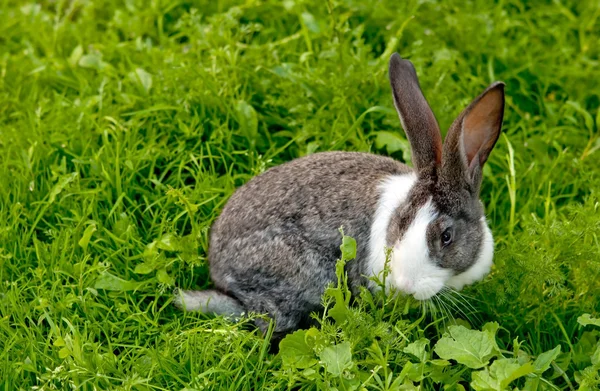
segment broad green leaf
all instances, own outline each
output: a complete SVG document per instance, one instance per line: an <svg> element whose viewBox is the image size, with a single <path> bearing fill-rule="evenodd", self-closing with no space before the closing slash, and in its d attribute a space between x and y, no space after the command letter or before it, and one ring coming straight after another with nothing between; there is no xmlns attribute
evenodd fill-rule
<svg viewBox="0 0 600 391"><path fill-rule="evenodd" d="M513 381L521 377L525 376L534 372L534 369L531 363L527 363L522 365L517 362L514 363L519 367L517 368L508 368L508 364L501 364L503 360L511 360L509 359L503 359L495 361L492 365L491 370L493 374L496 368L496 375L501 381L501 385L504 390L512 381ZM500 363L495 366L496 363Z"/></svg>
<svg viewBox="0 0 600 391"><path fill-rule="evenodd" d="M125 213L120 213L118 220L114 223L112 232L119 238L124 238L126 234L130 231L130 229L133 225L129 216Z"/></svg>
<svg viewBox="0 0 600 391"><path fill-rule="evenodd" d="M565 105L573 108L584 118L584 122L586 127L590 132L594 132L594 120L591 114L581 106L578 102L572 101L567 101Z"/></svg>
<svg viewBox="0 0 600 391"><path fill-rule="evenodd" d="M102 60L101 55L97 54L88 54L80 57L78 64L81 67L86 68L90 68L98 70L105 69L108 64Z"/></svg>
<svg viewBox="0 0 600 391"><path fill-rule="evenodd" d="M305 378L314 380L318 376L318 372L311 368L307 368L302 371L302 374Z"/></svg>
<svg viewBox="0 0 600 391"><path fill-rule="evenodd" d="M342 243L340 247L342 254L342 259L348 261L346 260L351 260L355 258L356 256L356 252L357 244L355 239L351 237L347 236L344 235L342 239Z"/></svg>
<svg viewBox="0 0 600 391"><path fill-rule="evenodd" d="M416 382L419 382L426 378L433 371L432 367L423 362L419 363L415 363L408 361L410 362L405 363L400 373L398 381L405 382L408 380Z"/></svg>
<svg viewBox="0 0 600 391"><path fill-rule="evenodd" d="M425 362L428 357L428 353L426 349L429 344L429 340L423 338L411 343L403 349L403 352L410 354L418 358L420 362Z"/></svg>
<svg viewBox="0 0 600 391"><path fill-rule="evenodd" d="M489 331L480 331L467 329L463 326L450 326L447 333L437 343L434 350L439 357L448 360L452 359L470 368L477 369L487 365L489 359L495 356L494 348L496 345L495 340Z"/></svg>
<svg viewBox="0 0 600 391"><path fill-rule="evenodd" d="M496 335L498 330L500 326L497 322L487 322L482 328L483 333L487 333L493 343L493 350L495 353L499 353L500 349L497 344L496 339Z"/></svg>
<svg viewBox="0 0 600 391"><path fill-rule="evenodd" d="M57 195L61 193L72 181L74 181L78 175L77 171L72 173L61 176L57 183L53 187L49 194L48 203L53 203L55 200Z"/></svg>
<svg viewBox="0 0 600 391"><path fill-rule="evenodd" d="M336 264L336 274L338 281L337 287L329 287L325 290L327 295L334 298L334 304L332 308L328 310L328 315L332 317L336 322L339 325L343 324L347 318L350 312L348 307L349 299L349 293L344 285L346 277L344 267L346 261L340 260Z"/></svg>
<svg viewBox="0 0 600 391"><path fill-rule="evenodd" d="M350 342L345 341L340 344L328 347L323 350L320 355L321 360L329 373L337 377L341 375L346 370L351 368L353 364Z"/></svg>
<svg viewBox="0 0 600 391"><path fill-rule="evenodd" d="M430 373L433 369L424 362L418 363L413 363L409 366L407 371L402 371L405 377L411 381L418 382L423 380L428 377Z"/></svg>
<svg viewBox="0 0 600 391"><path fill-rule="evenodd" d="M404 365L397 379L395 380L399 383L404 382L405 378L406 379L409 372L412 371L415 364L409 361L404 364Z"/></svg>
<svg viewBox="0 0 600 391"><path fill-rule="evenodd" d="M559 345L553 349L549 351L543 353L538 356L534 362L533 365L536 373L540 374L549 369L551 365L552 361L553 361L557 358L561 351L561 346Z"/></svg>
<svg viewBox="0 0 600 391"><path fill-rule="evenodd" d="M340 247L342 254L341 259L336 262L336 268L337 286L327 288L326 293L329 297L334 297L334 306L328 310L328 315L332 317L336 322L336 324L341 325L347 318L349 314L349 303L351 296L351 294L347 286L347 277L345 269L346 262L356 256L356 241L352 238L344 235L343 228L339 229L342 236L342 243Z"/></svg>
<svg viewBox="0 0 600 391"><path fill-rule="evenodd" d="M529 377L528 379L527 377L525 384L523 388L523 391L534 391L543 390L543 388L541 388L541 381L539 377Z"/></svg>
<svg viewBox="0 0 600 391"><path fill-rule="evenodd" d="M180 250L180 247L178 238L173 235L174 234L168 233L164 235L156 242L156 247L163 250L168 251L175 252Z"/></svg>
<svg viewBox="0 0 600 391"><path fill-rule="evenodd" d="M102 289L112 291L129 291L138 289L144 283L138 282L125 280L111 274L107 272L103 272L95 281L94 288L98 289Z"/></svg>
<svg viewBox="0 0 600 391"><path fill-rule="evenodd" d="M414 385L414 383L410 381L406 381L405 383L397 387L396 390L401 391L417 391L421 390L421 388Z"/></svg>
<svg viewBox="0 0 600 391"><path fill-rule="evenodd" d="M149 243L144 250L143 255L144 260L151 263L160 253L158 250L159 250L157 246L157 241L152 241L154 242Z"/></svg>
<svg viewBox="0 0 600 391"><path fill-rule="evenodd" d="M71 67L75 67L78 63L83 54L83 49L81 45L79 45L75 47L71 53L71 54L68 59L68 62Z"/></svg>
<svg viewBox="0 0 600 391"><path fill-rule="evenodd" d="M349 310L344 301L345 300L336 298L334 306L328 310L328 315L332 317L335 321L338 326L344 323L348 317L349 313Z"/></svg>
<svg viewBox="0 0 600 391"><path fill-rule="evenodd" d="M315 327L311 327L310 329L306 330L305 339L306 344L312 349L316 348L319 350L329 343L328 342L327 338L322 334L320 330Z"/></svg>
<svg viewBox="0 0 600 391"><path fill-rule="evenodd" d="M451 323L449 323L445 326L444 331L447 331L449 326L463 326L468 329L470 330L473 329L471 325L467 320L460 318L455 318L457 319L453 319Z"/></svg>
<svg viewBox="0 0 600 391"><path fill-rule="evenodd" d="M583 332L576 342L573 347L574 348L572 352L570 352L570 357L577 366L588 365L598 342L597 331L593 330L594 331L589 331Z"/></svg>
<svg viewBox="0 0 600 391"><path fill-rule="evenodd" d="M498 329L499 329L499 324L496 322L488 322L483 326L482 331L486 332L493 337L495 337Z"/></svg>
<svg viewBox="0 0 600 391"><path fill-rule="evenodd" d="M143 263L139 264L135 267L134 272L137 274L148 274L154 271L154 267L150 264L146 263Z"/></svg>
<svg viewBox="0 0 600 391"><path fill-rule="evenodd" d="M63 359L71 355L71 351L68 348L64 347L61 349L60 349L58 354L59 356L59 358Z"/></svg>
<svg viewBox="0 0 600 391"><path fill-rule="evenodd" d="M493 379L487 370L483 370L485 371L476 372L472 374L472 380L470 384L473 389L479 391L488 391L492 390L493 391L500 390L499 380Z"/></svg>
<svg viewBox="0 0 600 391"><path fill-rule="evenodd" d="M449 385L459 380L456 376L456 371L455 369L459 366L455 366L452 368L447 368L452 364L446 360L437 359L435 360L431 360L427 362L430 371L428 375L431 380L435 382L444 384Z"/></svg>
<svg viewBox="0 0 600 391"><path fill-rule="evenodd" d="M320 31L320 27L314 16L311 13L307 12L302 12L301 17L302 21L308 30L313 33L319 33Z"/></svg>
<svg viewBox="0 0 600 391"><path fill-rule="evenodd" d="M396 377L389 387L389 389L394 390L399 390L401 386L404 382L405 375L401 373ZM409 364L413 364L411 363L409 362Z"/></svg>
<svg viewBox="0 0 600 391"><path fill-rule="evenodd" d="M594 366L600 366L600 341L597 345L595 350L591 357L591 361Z"/></svg>
<svg viewBox="0 0 600 391"><path fill-rule="evenodd" d="M587 313L578 317L577 322L583 326L591 325L598 326L600 327L600 319L591 317L591 315Z"/></svg>
<svg viewBox="0 0 600 391"><path fill-rule="evenodd" d="M152 75L141 68L137 68L134 73L132 71L132 76L142 87L147 94L150 90L152 86Z"/></svg>
<svg viewBox="0 0 600 391"><path fill-rule="evenodd" d="M258 133L258 123L257 114L255 110L251 105L244 101L239 101L236 106L237 117L241 132L248 140L252 141L256 140Z"/></svg>
<svg viewBox="0 0 600 391"><path fill-rule="evenodd" d="M282 360L283 366L289 368L307 368L312 366L318 362L315 356L313 349L309 347L306 341L306 330L300 330L288 335L279 343L280 353Z"/></svg>
<svg viewBox="0 0 600 391"><path fill-rule="evenodd" d="M37 372L37 369L35 365L29 356L27 356L24 361L23 364L22 368L27 371L32 372Z"/></svg>
<svg viewBox="0 0 600 391"><path fill-rule="evenodd" d="M174 285L174 281L173 277L170 276L167 271L166 268L162 268L157 271L156 277L158 282L166 285L170 286Z"/></svg>
<svg viewBox="0 0 600 391"><path fill-rule="evenodd" d="M385 148L388 154L392 154L398 151L402 151L403 158L405 162L410 163L411 154L410 145L407 139L396 133L384 131L376 131L375 145L377 149L381 149Z"/></svg>
<svg viewBox="0 0 600 391"><path fill-rule="evenodd" d="M342 377L339 379L340 385L339 390L348 391L353 391L358 390L361 384L360 378L356 377L350 376L348 377Z"/></svg>
<svg viewBox="0 0 600 391"><path fill-rule="evenodd" d="M62 347L66 346L65 340L60 336L59 336L54 340L53 345L54 346L58 347Z"/></svg>
<svg viewBox="0 0 600 391"><path fill-rule="evenodd" d="M86 250L92 235L96 230L97 229L95 224L91 224L86 227L86 228L80 240L79 239L78 245L85 250Z"/></svg>
<svg viewBox="0 0 600 391"><path fill-rule="evenodd" d="M493 362L491 366L482 370L472 374L472 380L471 384L472 388L478 391L489 391L487 390L501 391L505 390L510 383L518 378L525 376L533 372L535 368L529 363L522 365L519 364L516 359L502 358Z"/></svg>

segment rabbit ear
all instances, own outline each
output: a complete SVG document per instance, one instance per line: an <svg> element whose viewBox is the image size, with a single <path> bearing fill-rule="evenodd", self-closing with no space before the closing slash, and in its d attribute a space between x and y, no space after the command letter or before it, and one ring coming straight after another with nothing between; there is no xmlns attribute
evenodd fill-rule
<svg viewBox="0 0 600 391"><path fill-rule="evenodd" d="M389 74L394 103L400 118L402 125L411 145L413 165L418 172L427 167L436 167L441 164L442 156L442 141L438 123L421 90L414 66L410 61L401 59L402 58L396 52L390 57Z"/></svg>
<svg viewBox="0 0 600 391"><path fill-rule="evenodd" d="M454 122L449 130L444 143L442 165L442 176L451 183L462 185L466 181L473 191L478 193L481 180L482 169L498 139L501 131L505 103L504 90L505 84L501 82L496 82L491 85L468 106Z"/></svg>

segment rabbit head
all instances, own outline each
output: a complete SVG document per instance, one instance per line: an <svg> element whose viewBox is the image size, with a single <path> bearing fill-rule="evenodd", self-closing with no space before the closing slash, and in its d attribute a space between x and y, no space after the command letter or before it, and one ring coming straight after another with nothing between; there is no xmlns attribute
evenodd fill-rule
<svg viewBox="0 0 600 391"><path fill-rule="evenodd" d="M420 300L428 299L446 287L460 290L465 286L483 278L491 269L493 257L493 240L491 231L486 222L483 205L479 198L483 167L499 137L502 125L504 108L504 82L494 82L466 108L452 124L443 143L438 123L422 92L412 63L395 54L390 58L389 73L394 103L411 146L414 171L411 178L400 178L403 182L410 181L410 186L389 182L384 186L389 198L403 199L387 217L387 228L385 234L385 245L392 249L388 284Z"/></svg>

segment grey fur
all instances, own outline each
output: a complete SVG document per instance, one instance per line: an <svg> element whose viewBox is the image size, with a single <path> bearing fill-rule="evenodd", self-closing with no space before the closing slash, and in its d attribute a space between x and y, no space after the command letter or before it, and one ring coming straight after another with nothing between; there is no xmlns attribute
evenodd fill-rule
<svg viewBox="0 0 600 391"><path fill-rule="evenodd" d="M194 291L186 290L176 290L174 295L175 297L174 303L178 308L189 311L199 311L207 313L214 313L220 315L234 316L238 317L243 315L245 310L243 306L236 300L230 296L221 293L215 290Z"/></svg>
<svg viewBox="0 0 600 391"><path fill-rule="evenodd" d="M304 157L273 168L248 182L233 195L212 228L209 253L211 277L217 289L232 295L252 312L268 313L277 320L276 331L292 330L306 321L310 312L320 308L322 292L328 283L335 280L335 262L340 256L340 239L339 227L343 225L345 233L358 241L357 259L365 259L372 219L379 196L377 186L383 177L410 173L410 168L390 158L355 152L326 152ZM349 262L348 274L353 290L364 283L362 262Z"/></svg>
<svg viewBox="0 0 600 391"><path fill-rule="evenodd" d="M366 263L371 227L381 193L379 186L383 179L392 175L406 175L412 172L411 168L388 157L356 152L324 152L297 159L272 168L251 180L234 193L211 229L209 255L210 273L216 289L202 293L185 291L195 308L220 313L239 313L244 312L267 313L276 320L275 335L283 335L307 323L311 312L320 309L322 294L327 284L335 280L335 262L340 256L340 236L338 228L343 225L345 234L356 238L358 246L356 261L350 262L347 269L350 285L354 291L365 283ZM394 54L390 60L390 80L396 107L411 145L418 178L405 203L394 212L387 233L387 244L391 245L401 239L419 209L431 198L439 217L428 226L427 239L430 255L439 266L452 269L457 274L469 268L480 250L484 230L479 221L483 215L483 207L478 196L481 167L487 158L501 128L501 117L492 119L484 137L475 129L464 129L465 120L475 108L487 91L498 91L497 85L493 85L463 112L452 128L442 153L441 137L437 123L420 89L414 68L411 63ZM456 241L445 249L440 242L440 235L446 227L452 227ZM464 134L469 136L470 161L465 155ZM485 98L485 105L494 108L494 99ZM264 332L268 324L258 320L258 325ZM483 146L476 150L480 140ZM179 303L188 305L188 299Z"/></svg>

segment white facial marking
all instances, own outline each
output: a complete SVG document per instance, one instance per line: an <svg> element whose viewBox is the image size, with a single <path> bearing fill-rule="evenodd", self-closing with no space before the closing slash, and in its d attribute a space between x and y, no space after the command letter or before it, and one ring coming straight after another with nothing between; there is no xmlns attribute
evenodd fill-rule
<svg viewBox="0 0 600 391"><path fill-rule="evenodd" d="M471 284L484 278L488 274L491 269L493 261L494 245L493 237L491 231L486 222L485 217L481 217L481 222L484 234L482 243L482 247L478 258L474 264L468 269L462 273L451 277L446 284L450 287L460 291L464 286Z"/></svg>
<svg viewBox="0 0 600 391"><path fill-rule="evenodd" d="M426 300L437 294L445 285L460 291L465 286L484 278L490 271L493 261L494 244L492 234L484 217L480 220L483 227L483 242L478 258L469 269L460 274L453 276L451 270L437 266L430 258L429 249L426 235L428 226L438 216L430 198L424 206L420 208L415 217L401 239L394 245L389 266L391 271L386 280L386 289L393 287L413 296L418 300ZM387 231L394 211L403 204L417 179L416 174L411 174L391 176L384 180L380 187L382 191L371 228L367 268L366 272L370 276L383 277L382 273L384 269ZM371 288L378 288L374 282L370 281Z"/></svg>
<svg viewBox="0 0 600 391"><path fill-rule="evenodd" d="M391 266L392 284L406 293L411 294L418 300L425 300L436 294L444 287L445 283L451 275L451 271L440 267L430 260L429 248L426 235L428 226L437 217L437 213L430 198L419 210L404 235L395 245L393 250Z"/></svg>
<svg viewBox="0 0 600 391"><path fill-rule="evenodd" d="M385 254L387 231L393 213L399 206L405 202L407 197L417 178L416 173L409 173L404 175L396 175L387 177L380 186L381 192L378 207L375 214L371 228L369 244L369 253L367 262L367 275L374 276L383 277L382 273L385 266L386 254ZM386 286L390 286L391 280L386 280ZM371 281L371 287L376 289L376 285Z"/></svg>

